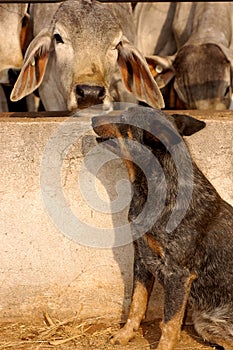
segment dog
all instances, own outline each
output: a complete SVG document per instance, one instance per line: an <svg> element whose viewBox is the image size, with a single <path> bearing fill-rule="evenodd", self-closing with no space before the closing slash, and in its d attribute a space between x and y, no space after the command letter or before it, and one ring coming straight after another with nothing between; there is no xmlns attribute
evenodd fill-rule
<svg viewBox="0 0 233 350"><path fill-rule="evenodd" d="M145 314L155 278L160 282L164 290L164 304L163 319L161 323L161 335L157 350L173 350L179 340L183 320L186 308L191 307L194 327L204 340L223 347L227 350L233 350L233 207L223 200L192 159L183 136L189 136L205 127L205 122L189 116L176 114L169 115L162 111L147 107L130 107L120 115L105 115L92 117L92 127L98 136L96 140L123 159L127 168L132 188L132 197L128 217L131 226L134 249L134 278L132 299L127 322L111 340L112 344L124 345L134 337Z"/></svg>

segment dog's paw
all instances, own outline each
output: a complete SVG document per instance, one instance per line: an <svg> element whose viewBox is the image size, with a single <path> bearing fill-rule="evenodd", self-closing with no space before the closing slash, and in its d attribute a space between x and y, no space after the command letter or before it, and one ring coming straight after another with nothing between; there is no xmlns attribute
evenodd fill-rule
<svg viewBox="0 0 233 350"><path fill-rule="evenodd" d="M124 327L118 331L110 340L110 343L113 345L126 345L131 339L135 337L135 332L132 330L127 329Z"/></svg>

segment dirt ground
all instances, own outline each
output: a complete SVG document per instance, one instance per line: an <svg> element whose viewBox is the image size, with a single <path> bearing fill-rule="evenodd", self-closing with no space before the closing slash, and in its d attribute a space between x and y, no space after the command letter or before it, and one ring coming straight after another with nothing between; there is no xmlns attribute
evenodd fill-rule
<svg viewBox="0 0 233 350"><path fill-rule="evenodd" d="M112 335L119 329L120 325L114 324L102 324L101 320L93 319L82 321L78 318L74 318L65 320L57 320L53 319L47 314L43 314L40 321L36 320L25 322L15 322L5 321L1 323L0 342L0 350L43 350L49 349L62 350L90 350L145 350L156 349L160 335L159 325L159 321L149 322L144 322L136 336L127 346L111 345L109 341ZM211 348L208 344L204 343L200 337L196 334L192 326L185 326L182 332L180 341L175 350L206 350L221 349L213 346Z"/></svg>

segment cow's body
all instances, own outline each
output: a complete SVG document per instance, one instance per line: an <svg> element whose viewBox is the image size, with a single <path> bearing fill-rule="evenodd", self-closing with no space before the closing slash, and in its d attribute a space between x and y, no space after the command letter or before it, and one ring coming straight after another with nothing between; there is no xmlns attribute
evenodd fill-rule
<svg viewBox="0 0 233 350"><path fill-rule="evenodd" d="M22 49L24 45L25 34L22 30L23 24L22 22L27 10L27 4L0 4L0 21L1 25L0 36L0 72L6 69L13 68L21 68L23 61Z"/></svg>
<svg viewBox="0 0 233 350"><path fill-rule="evenodd" d="M163 56L164 55L173 55L176 51L176 45L172 28L172 24L176 7L176 3L162 2L151 2L145 3L137 3L134 12L134 18L136 29L136 45L139 50L146 56L154 55L154 54Z"/></svg>
<svg viewBox="0 0 233 350"><path fill-rule="evenodd" d="M23 52L25 48L26 39L28 22L27 10L28 4L15 4L11 3L9 4L0 4L0 21L1 25L0 36L0 84L7 84L11 83L8 73L9 69L20 69L23 63ZM0 88L0 111L4 112L8 110L8 105L4 90L2 85Z"/></svg>

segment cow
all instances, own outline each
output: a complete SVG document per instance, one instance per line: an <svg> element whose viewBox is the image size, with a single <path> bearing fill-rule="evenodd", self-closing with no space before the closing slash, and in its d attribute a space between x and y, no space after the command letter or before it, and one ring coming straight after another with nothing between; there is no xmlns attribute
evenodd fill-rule
<svg viewBox="0 0 233 350"><path fill-rule="evenodd" d="M48 27L52 20L55 13L60 5L59 1L54 3L42 3L44 4L38 3L34 3L30 5L30 9L29 13L32 20L32 33L33 37L34 37L39 34L40 31L44 28Z"/></svg>
<svg viewBox="0 0 233 350"><path fill-rule="evenodd" d="M23 54L26 48L27 37L29 21L29 17L27 12L28 4L24 3L25 4L16 3L18 4L11 3L6 4L0 4L0 21L1 25L0 38L0 85L0 111L4 112L8 110L8 105L7 98L5 94L5 84L11 84L11 78L9 72L11 70L18 70L22 67L23 61Z"/></svg>
<svg viewBox="0 0 233 350"><path fill-rule="evenodd" d="M115 3L107 4L89 0L68 0L59 5L47 27L43 28L31 42L26 52L22 69L11 94L11 100L15 102L38 88L41 99L46 110L67 110L72 111L78 108L84 108L101 103L106 110L112 107L111 101L120 101L133 102L139 99L154 107L160 108L164 106L162 95L153 77L143 56L134 45L134 37L135 37L131 5ZM130 97L129 93L134 97Z"/></svg>
<svg viewBox="0 0 233 350"><path fill-rule="evenodd" d="M151 44L151 51L148 50L148 45L143 47L148 51L142 51L160 88L165 88L169 81L182 103L183 108L190 109L229 109L232 95L232 89L233 37L232 32L233 4L230 2L177 2L172 4L161 4L156 7L152 4L141 4L135 12L135 21L140 28L137 32L137 36L144 35L145 31L149 32L149 27L150 23L145 18L141 18L145 12L140 11L140 7L151 7L151 14L154 18L154 23L157 18L163 17L163 25L158 21L158 27L153 24L152 30L155 34L155 42ZM166 91L162 90L164 96L166 108L170 106L170 97L165 96ZM164 37L168 39L165 46L164 41ZM142 28L144 23L145 29Z"/></svg>
<svg viewBox="0 0 233 350"><path fill-rule="evenodd" d="M23 58L22 49L24 48L24 44L26 36L26 29L28 22L27 7L29 6L26 4L15 4L11 3L9 4L0 4L0 21L1 25L0 38L0 72L6 69L13 68L21 68L23 62Z"/></svg>
<svg viewBox="0 0 233 350"><path fill-rule="evenodd" d="M142 52L145 57L150 56L155 54L160 56L167 55L173 55L176 51L176 44L174 34L172 30L172 24L176 7L175 2L171 3L167 2L143 2L137 4L134 9L133 14L135 24L136 36L135 40L137 48Z"/></svg>

